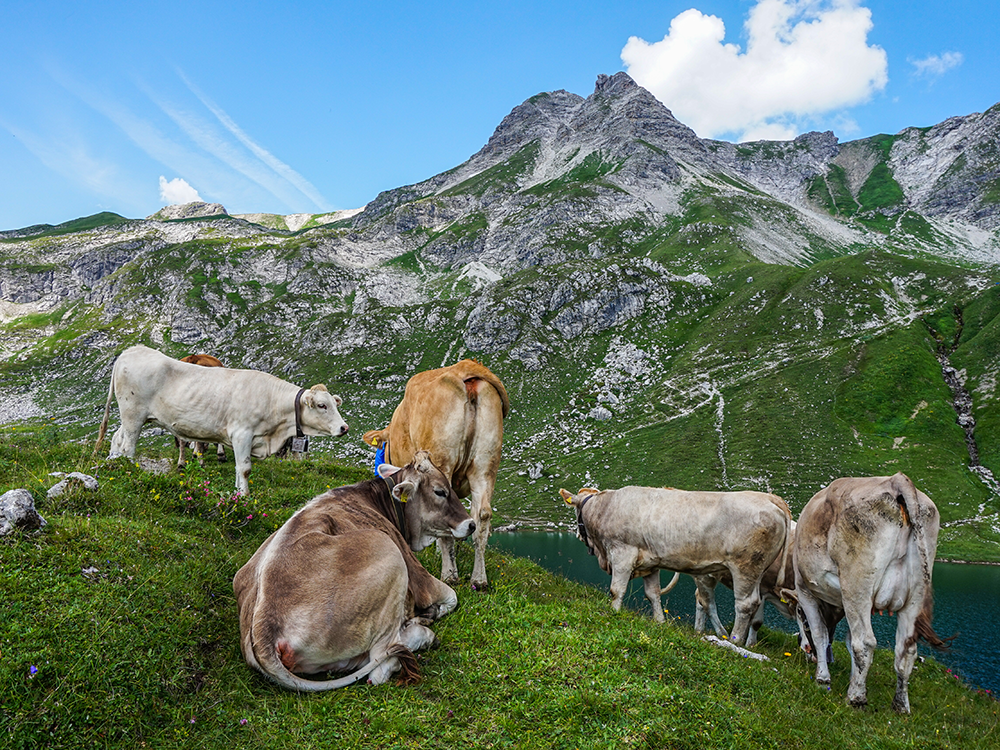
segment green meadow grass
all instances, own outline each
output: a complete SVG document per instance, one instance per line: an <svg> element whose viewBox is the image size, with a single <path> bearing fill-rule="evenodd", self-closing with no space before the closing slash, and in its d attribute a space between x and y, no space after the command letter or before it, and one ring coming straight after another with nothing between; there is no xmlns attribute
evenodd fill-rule
<svg viewBox="0 0 1000 750"><path fill-rule="evenodd" d="M612 613L606 593L553 576L529 561L490 551L487 559L492 589L473 593L465 580L459 587L460 608L434 626L441 647L420 655L422 679L417 685L358 686L323 694L301 695L278 688L245 665L240 654L232 577L269 533L324 488L366 479L370 471L315 457L302 462L255 461L251 499L233 499L233 464L191 463L186 471L153 476L126 459L95 460L91 444L63 440L52 423L3 427L0 432L0 490L27 487L48 524L40 533L16 533L0 540L0 741L4 748L281 748L285 747L442 748L464 747L557 748L965 748L994 747L998 737L998 702L968 688L932 659L918 665L911 680L912 716L900 717L889 710L895 683L890 649L879 648L868 680L870 708L859 711L845 705L850 660L842 644L836 644L832 690L819 690L792 636L765 628L759 650L771 659L765 663L739 657L702 641L685 625L673 621L659 627L641 613ZM46 500L54 471L80 470L98 477L100 489ZM142 440L139 451L149 457L176 457L166 440ZM458 563L466 576L471 568L471 546L462 544ZM433 573L440 569L433 549L420 557Z"/></svg>

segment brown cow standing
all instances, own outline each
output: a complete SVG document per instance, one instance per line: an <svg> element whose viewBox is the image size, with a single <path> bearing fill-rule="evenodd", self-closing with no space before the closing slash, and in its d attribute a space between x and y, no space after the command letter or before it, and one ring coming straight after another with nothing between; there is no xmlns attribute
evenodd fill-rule
<svg viewBox="0 0 1000 750"><path fill-rule="evenodd" d="M485 550L489 535L492 512L491 502L501 454L504 420L509 410L509 398L501 381L484 364L467 359L451 366L419 373L408 380L403 399L394 412L389 427L367 432L364 436L365 443L379 448L388 441L386 460L398 464L409 462L418 450L428 451L432 460L448 478L459 497L470 497L470 512L475 521L475 561L470 581L473 588L485 588L488 584L485 563ZM453 539L441 538L438 544L442 559L442 579L450 584L458 581Z"/></svg>
<svg viewBox="0 0 1000 750"><path fill-rule="evenodd" d="M200 353L183 357L180 361L208 367L224 367L224 364L217 358L211 355ZM175 438L175 444L178 448L179 453L177 467L179 469L186 465L184 454L185 442ZM208 449L208 444L204 442L196 442L195 445L196 454L200 461ZM223 444L220 443L216 445L217 449L217 458L220 463L225 463L227 459Z"/></svg>

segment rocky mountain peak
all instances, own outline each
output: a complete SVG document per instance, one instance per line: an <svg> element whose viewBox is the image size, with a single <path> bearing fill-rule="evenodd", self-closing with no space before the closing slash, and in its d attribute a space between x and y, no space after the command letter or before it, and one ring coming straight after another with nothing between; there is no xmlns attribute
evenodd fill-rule
<svg viewBox="0 0 1000 750"><path fill-rule="evenodd" d="M625 72L619 72L611 76L604 74L599 74L596 81L594 93L596 95L600 94L612 96L626 92L633 89L639 88L638 84Z"/></svg>
<svg viewBox="0 0 1000 750"><path fill-rule="evenodd" d="M199 201L167 206L147 218L151 220L166 221L171 220L208 217L213 216L228 215L227 211L223 205L218 203L210 203Z"/></svg>
<svg viewBox="0 0 1000 750"><path fill-rule="evenodd" d="M500 123L485 146L472 158L500 155L506 156L534 140L553 137L585 100L581 97L564 90L537 94L516 107Z"/></svg>

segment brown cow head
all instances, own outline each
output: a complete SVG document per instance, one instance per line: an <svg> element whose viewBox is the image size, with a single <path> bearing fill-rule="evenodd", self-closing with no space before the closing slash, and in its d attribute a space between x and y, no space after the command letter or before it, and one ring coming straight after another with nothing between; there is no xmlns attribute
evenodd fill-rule
<svg viewBox="0 0 1000 750"><path fill-rule="evenodd" d="M393 498L403 504L406 523L407 542L413 550L421 550L440 537L466 538L475 531L476 525L457 496L444 474L431 462L428 451L418 451L411 463L401 469L389 464L381 464L378 468L379 475L395 482L392 491Z"/></svg>

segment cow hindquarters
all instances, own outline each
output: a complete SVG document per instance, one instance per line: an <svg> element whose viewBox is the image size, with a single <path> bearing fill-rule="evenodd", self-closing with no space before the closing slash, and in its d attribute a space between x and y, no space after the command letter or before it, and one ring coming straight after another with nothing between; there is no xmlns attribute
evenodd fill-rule
<svg viewBox="0 0 1000 750"><path fill-rule="evenodd" d="M406 628L407 568L398 548L385 534L371 529L333 537L317 533L302 536L293 547L266 558L266 566L256 575L256 591L240 596L241 626L246 661L283 686L298 691L317 691L343 687L367 676L373 682L383 682L404 664L415 664L408 643L422 644L428 641L426 633ZM353 673L335 680L313 681L297 675L356 669ZM303 581L295 572L301 570L305 559L314 573ZM252 614L241 611L247 606L253 606ZM297 585L289 586L289 581L298 579Z"/></svg>

